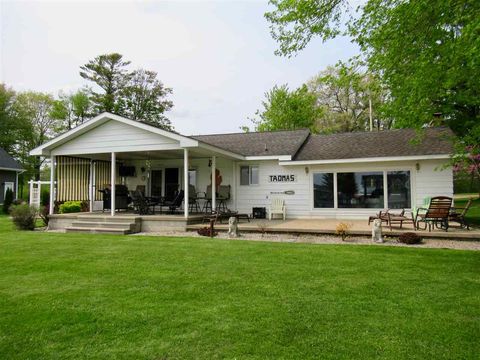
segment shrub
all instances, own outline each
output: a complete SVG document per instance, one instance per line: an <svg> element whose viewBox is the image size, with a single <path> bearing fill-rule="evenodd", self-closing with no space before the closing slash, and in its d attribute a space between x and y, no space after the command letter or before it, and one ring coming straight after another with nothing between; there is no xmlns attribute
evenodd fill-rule
<svg viewBox="0 0 480 360"><path fill-rule="evenodd" d="M47 189L43 190L42 189L40 201L41 206L45 206L49 205L50 201L50 194L49 190L45 190Z"/></svg>
<svg viewBox="0 0 480 360"><path fill-rule="evenodd" d="M340 235L342 239L342 241L345 241L349 233L349 231L352 226L353 225L349 224L341 222L342 223L337 224L335 234Z"/></svg>
<svg viewBox="0 0 480 360"><path fill-rule="evenodd" d="M81 204L81 212L88 212L90 207L89 201L82 201Z"/></svg>
<svg viewBox="0 0 480 360"><path fill-rule="evenodd" d="M8 188L5 193L5 195L3 205L3 211L6 215L7 214L9 213L9 209L13 202L13 192L12 190Z"/></svg>
<svg viewBox="0 0 480 360"><path fill-rule="evenodd" d="M49 206L41 206L40 210L39 211L39 217L41 218L44 225L44 226L48 226L49 220Z"/></svg>
<svg viewBox="0 0 480 360"><path fill-rule="evenodd" d="M82 202L80 201L67 201L65 202L59 206L59 213L63 214L68 213L72 213L81 212L82 208Z"/></svg>
<svg viewBox="0 0 480 360"><path fill-rule="evenodd" d="M399 242L406 244L418 244L422 242L422 238L418 235L415 233L411 232L408 232L400 234L399 238Z"/></svg>
<svg viewBox="0 0 480 360"><path fill-rule="evenodd" d="M37 209L34 207L27 204L23 204L19 205L15 205L11 206L10 210L10 214L17 229L22 230L34 230L35 226L35 223L37 215Z"/></svg>

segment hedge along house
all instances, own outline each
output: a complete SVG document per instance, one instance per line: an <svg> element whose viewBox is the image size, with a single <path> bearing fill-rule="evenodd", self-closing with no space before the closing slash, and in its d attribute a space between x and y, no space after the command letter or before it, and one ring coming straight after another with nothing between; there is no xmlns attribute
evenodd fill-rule
<svg viewBox="0 0 480 360"><path fill-rule="evenodd" d="M416 131L407 129L376 132L350 133L327 135L315 135L305 130L187 136L163 130L147 124L108 113L104 113L33 150L31 155L44 156L52 158L51 183L56 185L56 191L51 192L50 213L54 211L54 201L80 200L89 201L90 211L103 210L100 190L110 184L123 184L130 190L144 188L147 195L172 197L173 191L183 189L185 193L182 219L193 219L189 204L193 184L196 192L205 192L210 184L213 209L218 203L216 190L219 185L230 186L230 193L225 205L232 210L251 215L253 207L268 207L273 198L283 198L288 218L363 218L384 208L411 208L423 204L425 198L440 195L453 196L453 178L451 168L445 167L452 151L451 133L443 128L428 128L418 142ZM112 188L111 216L120 215L115 210L115 187Z"/></svg>
<svg viewBox="0 0 480 360"><path fill-rule="evenodd" d="M0 204L3 204L7 190L10 189L13 193L13 197L15 200L18 196L18 175L24 171L24 170L20 164L2 148L0 148Z"/></svg>

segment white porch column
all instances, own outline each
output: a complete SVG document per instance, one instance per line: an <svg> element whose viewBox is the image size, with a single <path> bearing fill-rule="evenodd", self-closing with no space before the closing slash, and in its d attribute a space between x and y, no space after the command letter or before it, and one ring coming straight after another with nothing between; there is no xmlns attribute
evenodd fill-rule
<svg viewBox="0 0 480 360"><path fill-rule="evenodd" d="M55 166L56 158L55 156L51 156L51 160L50 183L50 197L49 210L49 214L52 215L54 214L55 191Z"/></svg>
<svg viewBox="0 0 480 360"><path fill-rule="evenodd" d="M115 216L115 203L116 191L115 187L116 183L116 153L112 151L111 156L111 206L110 204L111 210L111 216Z"/></svg>
<svg viewBox="0 0 480 360"><path fill-rule="evenodd" d="M29 182L29 205L32 205L34 203L33 199L34 185L33 187L34 182L35 181L31 180Z"/></svg>
<svg viewBox="0 0 480 360"><path fill-rule="evenodd" d="M188 153L189 155L188 149L185 148L184 151L184 217L188 219L189 213L189 176L188 178L189 172L189 164Z"/></svg>
<svg viewBox="0 0 480 360"><path fill-rule="evenodd" d="M212 180L211 178L212 186L212 211L216 211L216 156L212 156Z"/></svg>
<svg viewBox="0 0 480 360"><path fill-rule="evenodd" d="M89 186L89 204L90 204L89 208L89 212L93 212L94 198L94 183L93 185L94 179L94 174L93 172L94 164L92 160L90 160L90 167Z"/></svg>

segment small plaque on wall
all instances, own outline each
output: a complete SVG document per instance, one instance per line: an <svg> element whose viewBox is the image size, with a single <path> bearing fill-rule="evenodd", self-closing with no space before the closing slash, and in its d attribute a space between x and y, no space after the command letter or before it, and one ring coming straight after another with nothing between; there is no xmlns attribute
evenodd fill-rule
<svg viewBox="0 0 480 360"><path fill-rule="evenodd" d="M296 180L296 176L293 174L288 174L286 175L281 174L277 175L269 175L268 177L268 181L272 183L288 183L295 182Z"/></svg>

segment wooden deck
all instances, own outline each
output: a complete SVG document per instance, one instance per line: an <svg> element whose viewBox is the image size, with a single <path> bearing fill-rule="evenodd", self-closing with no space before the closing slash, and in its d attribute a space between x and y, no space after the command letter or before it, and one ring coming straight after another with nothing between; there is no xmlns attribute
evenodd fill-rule
<svg viewBox="0 0 480 360"><path fill-rule="evenodd" d="M331 219L307 219L277 220L262 220L254 219L249 222L241 221L239 224L239 231L252 232L291 233L330 234L335 234L335 227L341 222L352 225L349 231L350 235L367 236L371 236L371 226L368 225L368 220L353 220ZM392 232L387 225L383 224L383 232L385 236L397 236L405 232L415 232L426 238L460 239L469 240L480 240L480 229L476 228L470 230L462 229L456 226L451 226L447 232L437 229L430 232L426 231L415 231L411 224L404 225L401 230L398 226L393 226ZM187 230L196 231L198 228L207 226L207 224L188 224ZM218 224L214 227L219 230L228 230L228 220L222 224Z"/></svg>
<svg viewBox="0 0 480 360"><path fill-rule="evenodd" d="M289 233L324 234L335 234L335 228L341 222L352 225L349 231L350 235L371 236L371 228L368 224L368 220L326 219L313 219L267 220L253 219L248 222L241 220L239 224L239 230L246 232ZM141 216L136 214L119 212L114 218L118 221L125 220L140 220L142 232L153 232L157 233L163 231L195 231L202 227L208 226L207 222L202 224L203 214L192 214L186 220L183 214L168 215L170 214L146 215ZM426 238L449 239L480 240L480 228L472 228L468 230L452 225L447 232L437 229L430 232L426 231L416 231L419 234ZM52 216L50 229L61 230L72 225L73 221L95 219L110 221L112 217L107 213L95 212L93 213L57 214ZM383 224L383 232L385 236L397 236L402 233L415 231L410 223L405 225L401 230L397 224L391 232L387 225ZM228 219L222 223L216 223L215 229L228 231Z"/></svg>

